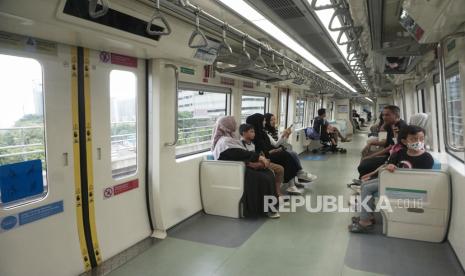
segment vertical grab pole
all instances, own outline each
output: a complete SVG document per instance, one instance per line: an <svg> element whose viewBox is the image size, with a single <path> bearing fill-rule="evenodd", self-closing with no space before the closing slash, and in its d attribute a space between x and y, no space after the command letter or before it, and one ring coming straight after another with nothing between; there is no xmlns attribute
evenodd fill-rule
<svg viewBox="0 0 465 276"><path fill-rule="evenodd" d="M175 113L175 125L174 132L175 130L174 137L174 141L171 143L165 143L165 146L176 146L178 142L179 138L178 129L178 111L177 113L178 105L178 98L179 78L179 72L177 66L173 64L167 64L166 63L165 68L171 68L174 70L175 78L175 104L174 102L175 108L174 107Z"/></svg>

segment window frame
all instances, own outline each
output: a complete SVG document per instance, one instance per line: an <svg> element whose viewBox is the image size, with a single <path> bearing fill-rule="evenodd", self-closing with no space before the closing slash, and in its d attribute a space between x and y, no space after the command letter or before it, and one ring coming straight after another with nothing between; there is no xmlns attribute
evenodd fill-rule
<svg viewBox="0 0 465 276"><path fill-rule="evenodd" d="M111 169L112 167L113 161L111 153L111 131L113 123L111 120L111 111L112 107L111 100L111 76L113 71L119 71L129 73L134 76L134 92L135 96L134 101L135 108L134 110L136 118L135 123L135 147L136 157L135 155L136 165L135 163L136 168L134 171L130 171L130 173L124 174L119 174L113 175L113 168L111 171L113 181L119 181L123 179L131 178L137 175L139 171L139 157L138 153L139 147L138 148L139 136L139 124L138 103L139 99L138 94L138 77L136 73L130 70L125 70L118 68L110 70L109 77L109 89L110 111L110 155ZM124 167L127 168L129 167Z"/></svg>
<svg viewBox="0 0 465 276"><path fill-rule="evenodd" d="M295 111L294 122L296 126L296 128L303 128L305 127L306 119L307 105L308 99L305 97L296 97ZM303 102L302 118L302 120L303 121L299 122L298 117L300 114L298 114L298 104L299 102Z"/></svg>
<svg viewBox="0 0 465 276"><path fill-rule="evenodd" d="M187 90L203 92L211 93L224 94L225 96L225 116L231 116L231 112L232 106L231 107L232 96L232 92L231 88L224 87L211 85L206 85L194 83L186 82L179 82L178 86L178 90L175 97L179 97L179 91L183 90ZM176 144L175 149L175 158L178 159L207 152L208 152L212 149L210 147L205 149L200 150L196 150L189 152L180 154L176 154L176 148L180 145ZM179 134L178 122L175 122L175 131ZM179 102L175 112L179 112Z"/></svg>
<svg viewBox="0 0 465 276"><path fill-rule="evenodd" d="M249 90L243 90L242 94L241 95L241 123L242 121L242 112L243 104L242 106L244 96L257 97L263 97L264 99L264 110L263 114L265 114L269 112L270 106L270 97L271 97L270 93L253 91Z"/></svg>
<svg viewBox="0 0 465 276"><path fill-rule="evenodd" d="M278 104L279 110L279 124L280 128L285 129L287 128L288 121L289 107L290 89L286 88L280 88L278 92L278 98L279 100ZM285 92L286 96L285 110L284 123L284 127L282 128L281 116L282 114L281 106L282 102L282 96Z"/></svg>
<svg viewBox="0 0 465 276"><path fill-rule="evenodd" d="M444 127L445 128L444 135L445 148L447 153L452 156L460 162L465 163L464 158L459 156L457 153L463 153L465 150L463 149L452 147L449 143L449 119L448 121L449 115L448 103L447 101L448 91L442 91L442 102ZM459 67L459 63L455 61L455 63L451 65L446 68L445 77L445 83L451 76L458 75L461 79ZM464 90L460 82L460 92ZM462 93L460 93L461 96L461 105L463 101ZM462 129L463 127L463 117L462 119ZM447 83L443 86L447 87ZM440 85L441 90L443 85ZM462 112L463 114L463 109Z"/></svg>
<svg viewBox="0 0 465 276"><path fill-rule="evenodd" d="M43 148L44 160L40 159L42 164L45 164L45 170L42 166L42 172L43 180L45 181L42 193L36 195L30 196L5 203L0 200L0 209L5 210L10 210L32 204L39 202L45 199L48 195L50 191L50 185L48 177L49 176L48 169L48 163L47 152L48 148L47 143L47 123L46 100L45 78L45 74L44 66L39 59L34 57L23 55L19 55L7 53L0 52L0 56L1 55L7 56L15 58L28 59L38 63L41 73L42 100L40 101L42 105L42 110L43 114L42 119L43 123L41 128L43 129ZM1 166L12 164L17 164L15 163L10 163L6 164L0 165ZM37 159L32 159L26 161L39 160Z"/></svg>

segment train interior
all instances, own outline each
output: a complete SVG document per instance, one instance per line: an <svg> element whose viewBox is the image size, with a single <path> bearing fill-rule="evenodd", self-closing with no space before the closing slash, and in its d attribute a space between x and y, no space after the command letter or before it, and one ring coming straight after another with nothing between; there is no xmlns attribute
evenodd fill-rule
<svg viewBox="0 0 465 276"><path fill-rule="evenodd" d="M0 5L0 276L45 275L464 275L465 255L465 186L463 114L465 102L465 1L459 0L1 0ZM278 131L291 131L287 142L305 170L318 177L315 181L298 182L300 196L280 204L292 210L279 212L279 219L240 217L246 172L243 162L212 160L212 133L219 117L233 116L238 126L255 114L273 113ZM389 202L414 199L424 204L375 213L376 224L370 233L351 233L348 229L355 211L345 211L362 189L348 183L357 182L362 151L383 149L367 145L372 128L380 125L382 111L394 105L400 108L400 116L406 123L424 115L425 147L435 161L431 170L403 170L379 173L379 199L386 197ZM321 108L326 109L326 120L348 142L338 142L339 151L326 151L321 141L308 135ZM310 202L331 197L338 198L333 211L309 211Z"/></svg>

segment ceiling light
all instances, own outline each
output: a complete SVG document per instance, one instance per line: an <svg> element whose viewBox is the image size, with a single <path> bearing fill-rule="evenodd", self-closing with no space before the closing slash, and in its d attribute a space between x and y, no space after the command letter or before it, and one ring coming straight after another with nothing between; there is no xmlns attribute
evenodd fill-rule
<svg viewBox="0 0 465 276"><path fill-rule="evenodd" d="M353 92L357 92L355 89L340 77L329 69L325 64L279 28L243 0L217 0L219 1L261 29L281 43L311 63L319 69L325 72Z"/></svg>

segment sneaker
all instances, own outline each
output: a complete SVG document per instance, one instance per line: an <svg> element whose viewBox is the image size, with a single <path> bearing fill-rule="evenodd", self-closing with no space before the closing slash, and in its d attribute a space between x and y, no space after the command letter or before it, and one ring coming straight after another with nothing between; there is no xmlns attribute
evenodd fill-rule
<svg viewBox="0 0 465 276"><path fill-rule="evenodd" d="M295 186L298 188L305 188L305 185L301 184L302 183L295 182Z"/></svg>
<svg viewBox="0 0 465 276"><path fill-rule="evenodd" d="M268 212L268 214L267 214L269 218L273 219L277 219L280 218L280 214L277 212Z"/></svg>
<svg viewBox="0 0 465 276"><path fill-rule="evenodd" d="M317 176L310 173L307 173L298 175L297 176L299 180L299 181L306 182L311 182L317 179L318 178Z"/></svg>
<svg viewBox="0 0 465 276"><path fill-rule="evenodd" d="M298 195L302 195L302 192L299 190L298 190L296 186L292 186L286 189L288 190L286 190L289 194Z"/></svg>

